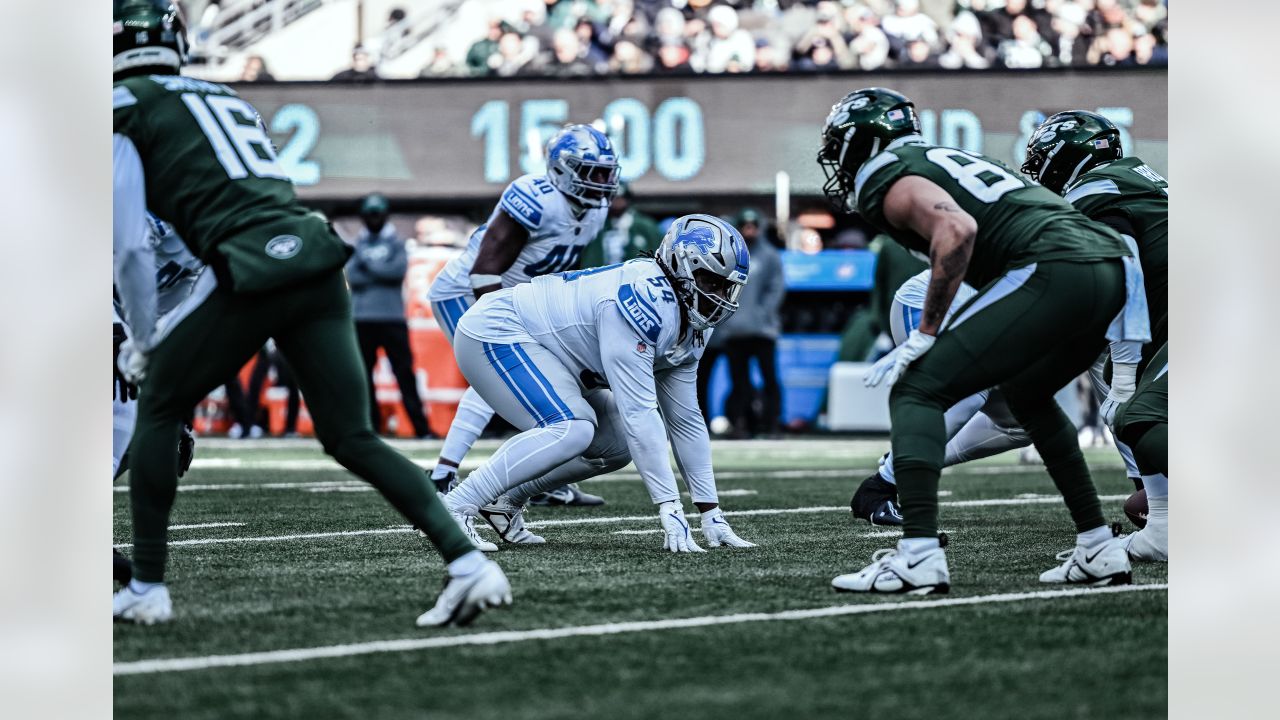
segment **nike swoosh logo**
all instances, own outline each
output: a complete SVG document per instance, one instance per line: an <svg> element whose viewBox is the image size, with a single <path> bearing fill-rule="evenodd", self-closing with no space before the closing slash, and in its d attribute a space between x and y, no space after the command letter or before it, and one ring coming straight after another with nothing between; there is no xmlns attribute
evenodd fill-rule
<svg viewBox="0 0 1280 720"><path fill-rule="evenodd" d="M1100 548L1095 552L1091 555L1086 554L1085 559L1085 563L1092 563L1095 558L1104 550L1105 550L1105 546Z"/></svg>
<svg viewBox="0 0 1280 720"><path fill-rule="evenodd" d="M913 569L923 562L929 558L925 556L913 562L908 561L907 566L908 569Z"/></svg>

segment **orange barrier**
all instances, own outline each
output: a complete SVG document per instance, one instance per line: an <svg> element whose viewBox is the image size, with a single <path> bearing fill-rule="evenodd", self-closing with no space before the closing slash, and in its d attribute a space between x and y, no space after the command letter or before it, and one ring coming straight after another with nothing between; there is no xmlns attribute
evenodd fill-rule
<svg viewBox="0 0 1280 720"><path fill-rule="evenodd" d="M427 408L428 424L434 434L444 436L447 432L467 384L456 364L452 349L434 316L428 297L429 286L448 261L457 256L461 251L453 247L428 246L411 248L409 252L409 265L405 281L405 302L411 349L415 360L415 371L418 375L420 392Z"/></svg>

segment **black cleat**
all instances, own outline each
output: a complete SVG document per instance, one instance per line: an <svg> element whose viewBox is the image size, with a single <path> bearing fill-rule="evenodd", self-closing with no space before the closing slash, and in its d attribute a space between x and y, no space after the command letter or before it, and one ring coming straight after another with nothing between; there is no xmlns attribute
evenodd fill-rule
<svg viewBox="0 0 1280 720"><path fill-rule="evenodd" d="M122 586L128 585L132 578L132 568L131 561L113 548L113 574L114 580Z"/></svg>
<svg viewBox="0 0 1280 720"><path fill-rule="evenodd" d="M442 478L437 479L433 478L432 481L440 494L447 494L452 488L458 484L456 471L450 471Z"/></svg>
<svg viewBox="0 0 1280 720"><path fill-rule="evenodd" d="M850 503L851 510L855 517L868 520L872 525L885 526L901 526L903 522L899 505L896 485L886 482L878 472L863 481L853 496Z"/></svg>

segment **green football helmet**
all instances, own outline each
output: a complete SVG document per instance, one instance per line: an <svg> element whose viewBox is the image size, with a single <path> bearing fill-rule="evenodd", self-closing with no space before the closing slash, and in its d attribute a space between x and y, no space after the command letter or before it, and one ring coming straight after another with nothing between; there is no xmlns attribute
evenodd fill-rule
<svg viewBox="0 0 1280 720"><path fill-rule="evenodd" d="M185 22L177 5L169 0L114 0L113 28L114 50L113 71L115 78L142 73L176 73L186 61L187 47Z"/></svg>
<svg viewBox="0 0 1280 720"><path fill-rule="evenodd" d="M827 178L822 190L836 209L842 212L852 212L851 196L854 190L856 173L864 163L882 150L894 139L920 133L920 121L913 102L900 93L885 88L873 87L858 90L847 95L832 107L822 129L822 141L817 160Z"/></svg>
<svg viewBox="0 0 1280 720"><path fill-rule="evenodd" d="M1054 192L1061 195L1082 174L1097 166L1123 158L1120 132L1110 120L1096 113L1079 110L1056 113L1044 121L1029 138L1026 150L1026 159L1021 168L1022 172Z"/></svg>

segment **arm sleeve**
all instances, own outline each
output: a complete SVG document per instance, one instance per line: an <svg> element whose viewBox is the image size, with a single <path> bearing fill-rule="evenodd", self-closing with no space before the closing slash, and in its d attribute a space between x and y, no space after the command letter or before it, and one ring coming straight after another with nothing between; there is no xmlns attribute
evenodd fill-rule
<svg viewBox="0 0 1280 720"><path fill-rule="evenodd" d="M390 285L401 285L407 270L407 253L404 242L397 238L391 242L382 242L364 247L361 260L364 266L375 281Z"/></svg>
<svg viewBox="0 0 1280 720"><path fill-rule="evenodd" d="M152 347L157 317L156 265L154 251L150 242L146 213L145 179L140 157L132 140L117 132L113 138L113 273L125 319L135 346L142 352L148 352Z"/></svg>
<svg viewBox="0 0 1280 720"><path fill-rule="evenodd" d="M615 400L631 457L655 504L679 499L679 493L668 457L665 427L659 410L653 370L653 345L642 353L636 348L644 341L622 316L613 302L600 306L599 339L603 368Z"/></svg>
<svg viewBox="0 0 1280 720"><path fill-rule="evenodd" d="M657 393L659 406L667 427L672 449L693 501L697 503L719 503L713 471L709 435L697 401L696 383L698 364L691 362L662 372L657 376Z"/></svg>

